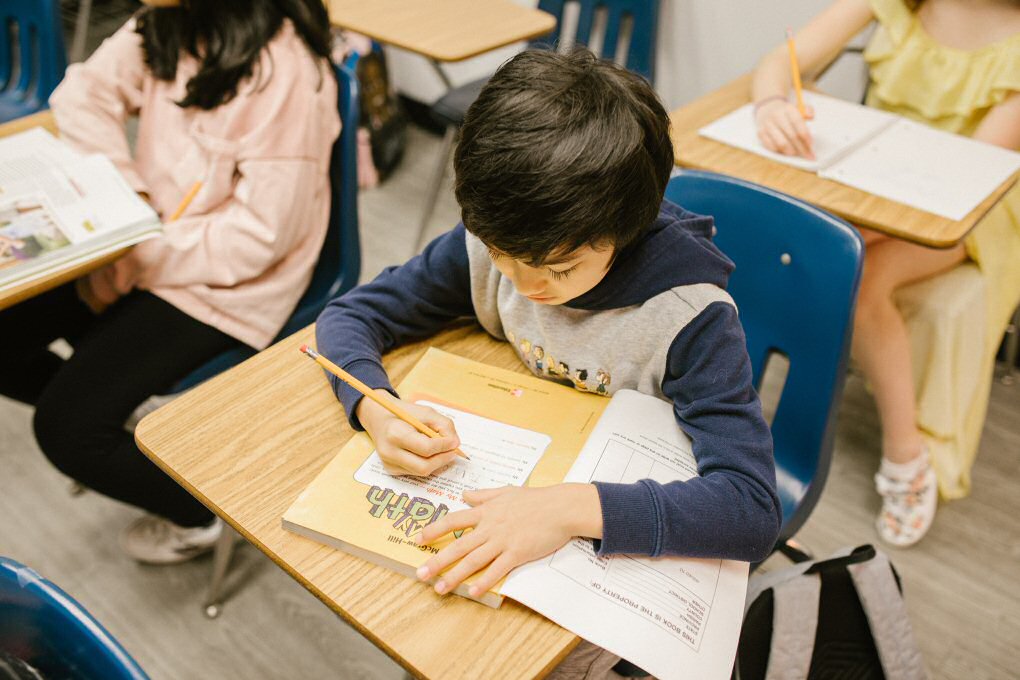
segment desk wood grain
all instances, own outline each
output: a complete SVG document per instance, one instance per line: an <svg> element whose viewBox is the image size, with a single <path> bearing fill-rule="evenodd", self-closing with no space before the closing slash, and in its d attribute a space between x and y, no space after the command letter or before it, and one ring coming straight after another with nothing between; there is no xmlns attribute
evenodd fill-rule
<svg viewBox="0 0 1020 680"><path fill-rule="evenodd" d="M299 345L315 341L311 326L188 393L142 420L135 432L139 447L158 465L344 619L418 678L541 678L569 653L580 639L541 616L508 599L498 611L456 596L438 597L428 586L281 529L281 515L353 434L323 372L299 353ZM509 345L495 341L473 324L461 324L429 340L401 348L386 356L384 363L394 383L398 383L430 345L482 362L525 372Z"/></svg>
<svg viewBox="0 0 1020 680"><path fill-rule="evenodd" d="M508 0L329 0L330 20L334 25L366 35L378 41L405 49L442 62L457 62L520 41L539 37L552 31L556 23L555 18L546 12L522 6Z"/></svg>
<svg viewBox="0 0 1020 680"><path fill-rule="evenodd" d="M129 248L124 248L87 262L77 264L51 273L44 277L15 285L0 292L0 311L24 300L76 279L117 259L127 252ZM42 127L54 134L58 133L55 119L51 111L47 110L18 119L0 125L0 137L11 135L37 127Z"/></svg>
<svg viewBox="0 0 1020 680"><path fill-rule="evenodd" d="M745 75L723 87L672 112L671 117L675 162L681 167L711 171L736 177L769 187L801 199L839 216L856 225L870 228L901 239L936 248L947 248L959 243L1017 180L1017 174L1002 184L984 201L962 220L954 221L829 180L820 178L814 173L798 169L700 136L697 130L750 101L751 75Z"/></svg>

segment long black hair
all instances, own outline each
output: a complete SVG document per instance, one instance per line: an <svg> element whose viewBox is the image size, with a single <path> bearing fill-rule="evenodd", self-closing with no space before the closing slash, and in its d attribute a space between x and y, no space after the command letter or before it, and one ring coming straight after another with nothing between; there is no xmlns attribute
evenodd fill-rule
<svg viewBox="0 0 1020 680"><path fill-rule="evenodd" d="M182 107L197 107L208 111L230 100L236 95L239 83L253 74L263 49L279 31L285 19L289 19L313 55L328 60L330 51L329 21L323 0L183 0L177 7L145 7L137 15L137 33L141 36L146 64L156 78L171 81L176 77L179 57L185 52L201 62L198 71L187 83L185 97L177 103Z"/></svg>

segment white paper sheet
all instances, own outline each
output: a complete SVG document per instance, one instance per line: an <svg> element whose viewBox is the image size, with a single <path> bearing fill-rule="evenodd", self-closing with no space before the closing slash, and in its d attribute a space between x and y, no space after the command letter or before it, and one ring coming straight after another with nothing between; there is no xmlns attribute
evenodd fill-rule
<svg viewBox="0 0 1020 680"><path fill-rule="evenodd" d="M885 198L954 220L961 220L1020 168L1020 154L989 144L938 130L910 120L900 119L892 126L854 152L823 171L819 175Z"/></svg>
<svg viewBox="0 0 1020 680"><path fill-rule="evenodd" d="M575 539L550 557L515 569L500 590L502 594L517 600L582 637L625 658L663 680L729 678L742 620L748 565L742 562L683 558L597 557L589 540ZM662 482L688 479L697 473L689 441L676 424L670 403L623 389L614 396L565 480L577 482L603 481L628 483L647 478Z"/></svg>
<svg viewBox="0 0 1020 680"><path fill-rule="evenodd" d="M463 502L462 494L464 490L523 485L552 440L548 435L505 424L439 404L423 400L415 403L432 408L453 420L461 442L461 449L470 456L470 461L458 456L453 463L426 477L408 476L393 477L386 472L377 452L373 452L355 474L355 479L364 484L392 489L398 494L405 493L410 497L419 497L445 504L453 511L469 507Z"/></svg>
<svg viewBox="0 0 1020 680"><path fill-rule="evenodd" d="M699 130L700 135L804 170L815 171L827 167L891 125L898 118L893 114L812 92L804 92L804 100L816 109L814 119L806 122L813 138L816 160L810 160L796 156L788 156L767 150L758 139L752 104L743 106Z"/></svg>

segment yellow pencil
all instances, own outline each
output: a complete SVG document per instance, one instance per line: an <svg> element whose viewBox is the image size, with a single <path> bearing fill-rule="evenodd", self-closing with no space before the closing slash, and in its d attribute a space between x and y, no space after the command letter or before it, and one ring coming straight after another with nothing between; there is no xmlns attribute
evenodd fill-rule
<svg viewBox="0 0 1020 680"><path fill-rule="evenodd" d="M366 397L372 400L420 432L434 439L443 436L414 416L400 408L392 399L385 398L370 388L361 381L344 370L303 343L299 349L310 358L327 370L335 375ZM457 454L466 459L471 458L459 448L455 450Z"/></svg>
<svg viewBox="0 0 1020 680"><path fill-rule="evenodd" d="M202 181L196 181L187 192L174 212L173 212L168 221L172 222L180 218L202 187Z"/></svg>
<svg viewBox="0 0 1020 680"><path fill-rule="evenodd" d="M800 71L796 54L795 44L792 30L788 27L786 31L788 49L790 61L791 74L794 88L796 94L798 110L802 118L807 118L807 114L803 99L802 85Z"/></svg>

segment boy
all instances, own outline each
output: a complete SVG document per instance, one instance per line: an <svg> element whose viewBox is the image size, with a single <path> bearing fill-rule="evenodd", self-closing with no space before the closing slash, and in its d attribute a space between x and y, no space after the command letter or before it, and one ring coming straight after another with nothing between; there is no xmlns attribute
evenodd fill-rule
<svg viewBox="0 0 1020 680"><path fill-rule="evenodd" d="M451 513L422 532L423 543L467 526L475 529L434 556L417 574L425 580L453 565L434 586L445 594L474 572L487 569L471 592L483 593L516 565L550 554L576 535L595 539L599 554L681 555L758 561L768 555L778 535L782 515L776 491L771 435L762 417L736 309L724 289L733 265L711 242L713 221L662 200L673 162L667 114L645 80L579 49L568 56L539 50L521 53L499 69L467 112L455 158L457 196L464 223L432 242L421 255L330 303L317 322L318 350L373 388L393 392L379 359L382 353L403 342L433 334L454 318L473 315L492 336L507 340L535 373L563 382L564 377L537 367L531 348L538 346L571 370L567 380L579 388L605 395L626 387L671 400L679 426L691 437L701 478L662 485L646 479L633 484L562 484L551 487L487 489L463 494L472 509ZM338 380L330 378L353 427L367 429L391 473L427 474L450 462L459 443L451 422L427 408L403 405L444 436L430 440Z"/></svg>

